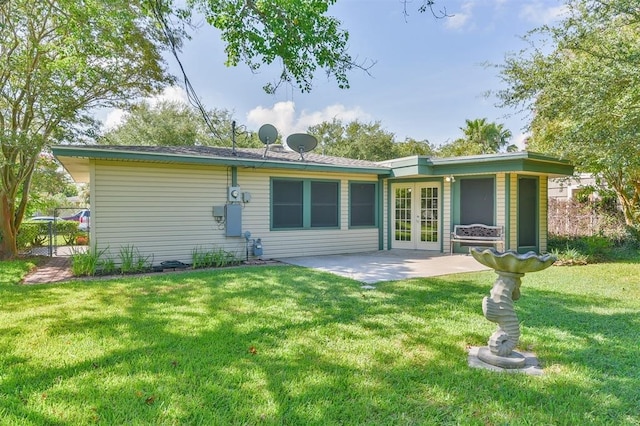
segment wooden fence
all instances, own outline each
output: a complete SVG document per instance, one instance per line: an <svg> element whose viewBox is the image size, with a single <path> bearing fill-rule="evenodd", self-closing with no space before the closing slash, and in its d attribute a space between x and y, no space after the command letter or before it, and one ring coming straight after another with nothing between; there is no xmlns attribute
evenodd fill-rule
<svg viewBox="0 0 640 426"><path fill-rule="evenodd" d="M548 208L548 231L550 235L571 236L583 236L602 235L610 237L619 237L625 235L625 224L622 212L616 209L606 208L596 202L579 202L575 200L553 199L549 199Z"/></svg>

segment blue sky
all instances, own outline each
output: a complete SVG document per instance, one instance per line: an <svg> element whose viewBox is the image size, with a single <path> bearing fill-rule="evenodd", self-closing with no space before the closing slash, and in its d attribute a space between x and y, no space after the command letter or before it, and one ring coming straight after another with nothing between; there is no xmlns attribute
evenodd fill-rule
<svg viewBox="0 0 640 426"><path fill-rule="evenodd" d="M233 111L235 118L253 131L265 123L273 123L284 136L304 130L309 126L335 117L346 122L357 119L364 122L379 121L384 129L395 134L398 141L410 137L439 145L460 137L466 119L484 118L504 124L514 135L513 142L519 143L523 139L522 130L527 117L496 107L497 99L484 96L487 91L501 89L502 85L497 69L483 66L485 62L501 64L507 52L516 52L525 46L520 37L537 26L554 22L563 11L562 2L558 0L438 0L437 7L445 7L452 17L436 20L429 13L421 14L416 11L422 0L408 1L408 17L404 17L402 2L398 0L339 0L328 12L339 19L350 34L349 52L361 61L376 61L369 74L354 69L350 75L351 89L339 90L334 82L319 74L311 93L301 93L292 87L283 87L274 95L265 94L261 86L274 80L279 70L276 66L263 69L254 75L243 63L233 68L224 67L224 47L215 30L204 24L184 46L181 59L192 84L206 108L221 108ZM184 92L179 86L165 91L164 98L185 99ZM113 110L104 120L110 125L117 121L121 113ZM174 58L166 57L172 71L177 75L179 68Z"/></svg>

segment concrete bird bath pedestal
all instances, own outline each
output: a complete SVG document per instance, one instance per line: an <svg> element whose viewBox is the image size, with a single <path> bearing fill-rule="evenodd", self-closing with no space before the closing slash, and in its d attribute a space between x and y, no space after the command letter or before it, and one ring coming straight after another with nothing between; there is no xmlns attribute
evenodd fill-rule
<svg viewBox="0 0 640 426"><path fill-rule="evenodd" d="M499 252L493 248L471 248L471 254L478 262L493 269L498 275L488 297L484 297L482 305L484 316L490 321L498 324L498 330L490 337L487 347L483 347L478 350L478 358L488 364L507 369L517 369L525 367L525 356L513 350L519 341L520 333L519 323L514 307L514 301L519 299L521 279L526 273L540 271L550 266L555 262L556 258L548 254L539 255L532 251L522 254L513 251Z"/></svg>

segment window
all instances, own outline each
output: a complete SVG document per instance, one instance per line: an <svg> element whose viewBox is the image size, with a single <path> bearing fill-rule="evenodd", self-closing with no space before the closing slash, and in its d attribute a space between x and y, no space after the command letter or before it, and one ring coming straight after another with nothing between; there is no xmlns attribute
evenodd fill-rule
<svg viewBox="0 0 640 426"><path fill-rule="evenodd" d="M349 193L350 197L350 227L372 227L376 226L376 195L377 183L352 182L350 185Z"/></svg>
<svg viewBox="0 0 640 426"><path fill-rule="evenodd" d="M339 228L339 181L281 179L272 179L272 216L271 221L273 229L327 228Z"/></svg>
<svg viewBox="0 0 640 426"><path fill-rule="evenodd" d="M466 225L478 223L488 225L495 225L494 220L494 202L495 183L493 178L470 178L468 179L461 179L460 184L460 224Z"/></svg>
<svg viewBox="0 0 640 426"><path fill-rule="evenodd" d="M311 184L311 227L338 227L338 182L327 182L313 181Z"/></svg>
<svg viewBox="0 0 640 426"><path fill-rule="evenodd" d="M273 228L299 228L303 227L303 182L290 180L273 180L272 206L273 210L272 219Z"/></svg>

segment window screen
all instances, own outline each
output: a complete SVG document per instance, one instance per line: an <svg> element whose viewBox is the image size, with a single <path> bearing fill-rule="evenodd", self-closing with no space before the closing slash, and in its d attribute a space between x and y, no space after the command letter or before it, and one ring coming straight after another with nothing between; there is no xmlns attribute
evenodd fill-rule
<svg viewBox="0 0 640 426"><path fill-rule="evenodd" d="M494 226L494 204L495 206L494 182L494 178L480 178L478 179L461 179L460 184L460 224L467 225L476 223Z"/></svg>
<svg viewBox="0 0 640 426"><path fill-rule="evenodd" d="M338 227L338 182L326 182L312 181L310 186L311 190L311 227Z"/></svg>
<svg viewBox="0 0 640 426"><path fill-rule="evenodd" d="M352 183L350 186L350 226L354 227L363 226L376 226L376 221L375 209L376 205L376 183Z"/></svg>
<svg viewBox="0 0 640 426"><path fill-rule="evenodd" d="M538 230L537 223L537 180L530 178L520 178L518 182L518 247L536 247Z"/></svg>
<svg viewBox="0 0 640 426"><path fill-rule="evenodd" d="M272 209L272 224L273 228L299 228L303 227L303 181L285 180L273 180Z"/></svg>

